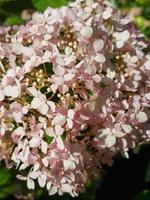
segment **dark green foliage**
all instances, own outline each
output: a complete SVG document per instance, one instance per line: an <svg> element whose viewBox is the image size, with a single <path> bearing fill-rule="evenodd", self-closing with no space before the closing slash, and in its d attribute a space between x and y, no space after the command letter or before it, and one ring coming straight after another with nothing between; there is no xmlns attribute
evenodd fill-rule
<svg viewBox="0 0 150 200"><path fill-rule="evenodd" d="M0 199L4 199L10 195L13 194L14 190L12 183L12 175L13 177L12 173L5 169L1 168L0 171Z"/></svg>
<svg viewBox="0 0 150 200"><path fill-rule="evenodd" d="M6 18L5 23L10 25L14 25L15 24L16 25L20 25L24 23L24 22L20 17L16 15L17 16L10 16Z"/></svg>
<svg viewBox="0 0 150 200"><path fill-rule="evenodd" d="M138 194L134 199L135 200L150 200L150 190L144 190L144 191Z"/></svg>

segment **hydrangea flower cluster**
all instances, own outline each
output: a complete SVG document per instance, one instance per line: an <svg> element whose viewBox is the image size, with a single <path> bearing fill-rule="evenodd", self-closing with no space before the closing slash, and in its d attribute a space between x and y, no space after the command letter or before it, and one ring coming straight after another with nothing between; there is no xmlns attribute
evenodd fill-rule
<svg viewBox="0 0 150 200"><path fill-rule="evenodd" d="M128 18L117 11L108 2L101 0L97 1L91 0L77 0L68 6L57 9L47 8L43 14L34 13L32 19L25 26L15 27L0 27L0 34L0 150L0 160L5 162L8 167L15 166L18 171L18 178L27 181L28 189L34 189L36 180L41 188L46 187L50 195L57 193L61 195L66 192L75 197L84 190L86 183L100 177L100 171L104 164L111 166L113 156L119 152L128 158L128 150L142 143L150 142L150 112L149 108L150 102L150 58L148 42L144 41L143 35L137 32L132 22Z"/></svg>

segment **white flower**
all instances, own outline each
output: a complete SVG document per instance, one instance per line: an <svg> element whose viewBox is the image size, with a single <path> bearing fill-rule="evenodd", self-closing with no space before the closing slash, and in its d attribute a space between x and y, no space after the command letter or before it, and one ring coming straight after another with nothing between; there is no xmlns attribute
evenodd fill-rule
<svg viewBox="0 0 150 200"><path fill-rule="evenodd" d="M46 143L43 139L41 142L41 150L45 155L47 152L48 146L47 141Z"/></svg>
<svg viewBox="0 0 150 200"><path fill-rule="evenodd" d="M71 160L64 160L63 163L64 168L65 172L67 170L74 170L76 167L75 163Z"/></svg>
<svg viewBox="0 0 150 200"><path fill-rule="evenodd" d="M40 176L39 174L38 181L39 185L42 189L43 188L45 187L47 178L45 174L41 174Z"/></svg>
<svg viewBox="0 0 150 200"><path fill-rule="evenodd" d="M5 95L2 89L0 87L0 101L3 101L5 96Z"/></svg>
<svg viewBox="0 0 150 200"><path fill-rule="evenodd" d="M98 83L100 82L102 78L101 77L99 74L95 74L97 75L92 76L93 80Z"/></svg>
<svg viewBox="0 0 150 200"><path fill-rule="evenodd" d="M114 128L112 129L112 133L115 137L119 137L119 138L124 136L124 132L123 134L122 132L119 128L117 129L118 128Z"/></svg>
<svg viewBox="0 0 150 200"><path fill-rule="evenodd" d="M45 132L48 136L53 137L55 136L54 129L51 127L47 127L45 130Z"/></svg>
<svg viewBox="0 0 150 200"><path fill-rule="evenodd" d="M106 60L105 56L102 54L96 54L96 56L94 58L95 61L99 63L104 63Z"/></svg>
<svg viewBox="0 0 150 200"><path fill-rule="evenodd" d="M148 100L150 100L150 93L146 93L148 94L145 94L145 98Z"/></svg>
<svg viewBox="0 0 150 200"><path fill-rule="evenodd" d="M68 73L64 75L64 79L65 81L69 81L73 79L75 76L75 74L69 73Z"/></svg>
<svg viewBox="0 0 150 200"><path fill-rule="evenodd" d="M126 133L130 133L132 131L132 127L130 125L126 124L121 124L121 125L123 129Z"/></svg>
<svg viewBox="0 0 150 200"><path fill-rule="evenodd" d="M95 75L97 71L97 68L96 67L93 63L92 65L88 65L85 70L85 72L89 74L90 75Z"/></svg>
<svg viewBox="0 0 150 200"><path fill-rule="evenodd" d="M84 26L82 27L80 32L83 37L87 38L91 38L93 34L93 29L92 28L87 26Z"/></svg>
<svg viewBox="0 0 150 200"><path fill-rule="evenodd" d="M47 101L46 98L46 96L39 91L35 89L37 88L31 87L29 88L26 89L26 90L28 94L34 97L31 103L31 107L34 109L36 109L43 115L47 115L49 109L50 107L52 111L55 112L55 103L51 101Z"/></svg>
<svg viewBox="0 0 150 200"><path fill-rule="evenodd" d="M18 86L14 85L16 86L7 85L9 86L5 86L3 90L4 91L4 95L9 97L16 98L18 97L20 93L19 94L19 90Z"/></svg>
<svg viewBox="0 0 150 200"><path fill-rule="evenodd" d="M105 11L104 11L102 15L103 19L107 20L108 19L111 17L113 9L112 11L112 8L108 7L107 7Z"/></svg>
<svg viewBox="0 0 150 200"><path fill-rule="evenodd" d="M145 68L148 70L150 70L150 55L148 55L146 56L147 60L145 63Z"/></svg>
<svg viewBox="0 0 150 200"><path fill-rule="evenodd" d="M29 178L33 179L37 179L39 175L40 174L36 171L30 171L28 175Z"/></svg>
<svg viewBox="0 0 150 200"><path fill-rule="evenodd" d="M43 165L46 167L48 167L49 163L47 157L44 157L42 160Z"/></svg>
<svg viewBox="0 0 150 200"><path fill-rule="evenodd" d="M56 125L55 127L55 131L56 135L60 136L61 135L62 135L64 131L64 127L63 129L60 125Z"/></svg>
<svg viewBox="0 0 150 200"><path fill-rule="evenodd" d="M37 109L42 115L46 115L48 111L49 107L46 103L45 101L46 101L46 98L44 102L43 100L40 99L35 97L32 101L31 104L31 106L33 109Z"/></svg>
<svg viewBox="0 0 150 200"><path fill-rule="evenodd" d="M60 114L56 115L52 121L52 125L58 125L63 126L64 125L66 121L66 117Z"/></svg>
<svg viewBox="0 0 150 200"><path fill-rule="evenodd" d="M52 186L49 191L49 195L52 195L56 194L58 189L57 186Z"/></svg>
<svg viewBox="0 0 150 200"><path fill-rule="evenodd" d="M116 44L117 48L122 48L123 47L125 42L129 39L130 36L130 32L127 30L126 30L122 32L116 32L113 34L113 38L114 36L116 40Z"/></svg>
<svg viewBox="0 0 150 200"><path fill-rule="evenodd" d="M48 104L52 111L53 112L55 112L56 106L54 102L52 101L47 101L47 105Z"/></svg>
<svg viewBox="0 0 150 200"><path fill-rule="evenodd" d="M29 178L27 178L27 185L28 189L33 189L31 190L35 189L35 184L33 180Z"/></svg>
<svg viewBox="0 0 150 200"><path fill-rule="evenodd" d="M116 137L113 135L108 135L105 140L105 143L106 147L110 148L111 147L116 143Z"/></svg>
<svg viewBox="0 0 150 200"><path fill-rule="evenodd" d="M73 125L73 121L75 113L76 112L72 109L69 109L67 115L67 127L68 129L72 129Z"/></svg>
<svg viewBox="0 0 150 200"><path fill-rule="evenodd" d="M136 116L137 120L141 123L143 123L147 121L148 119L148 117L146 113L142 111L138 112L138 114Z"/></svg>
<svg viewBox="0 0 150 200"><path fill-rule="evenodd" d="M0 132L0 136L4 136L4 135L6 131L4 127L3 128L1 123Z"/></svg>
<svg viewBox="0 0 150 200"><path fill-rule="evenodd" d="M30 147L33 148L39 147L41 142L41 138L37 137L33 137L29 142Z"/></svg>
<svg viewBox="0 0 150 200"><path fill-rule="evenodd" d="M116 74L115 71L111 71L108 67L107 72L107 77L111 79L113 79L114 78Z"/></svg>
<svg viewBox="0 0 150 200"><path fill-rule="evenodd" d="M61 189L63 193L72 193L72 186L69 184L66 183L61 185Z"/></svg>
<svg viewBox="0 0 150 200"><path fill-rule="evenodd" d="M54 77L52 81L53 81L54 87L56 87L57 90L57 87L64 84L64 78L62 77Z"/></svg>
<svg viewBox="0 0 150 200"><path fill-rule="evenodd" d="M23 114L27 114L29 110L29 105L22 107L22 112Z"/></svg>
<svg viewBox="0 0 150 200"><path fill-rule="evenodd" d="M101 51L103 49L104 45L104 41L101 39L96 39L93 44L93 49L94 47L95 51Z"/></svg>
<svg viewBox="0 0 150 200"><path fill-rule="evenodd" d="M61 66L64 66L64 61L63 57L59 56L58 55L55 59L56 63Z"/></svg>
<svg viewBox="0 0 150 200"><path fill-rule="evenodd" d="M64 149L65 148L64 143L61 137L62 136L57 136L56 140L58 149Z"/></svg>

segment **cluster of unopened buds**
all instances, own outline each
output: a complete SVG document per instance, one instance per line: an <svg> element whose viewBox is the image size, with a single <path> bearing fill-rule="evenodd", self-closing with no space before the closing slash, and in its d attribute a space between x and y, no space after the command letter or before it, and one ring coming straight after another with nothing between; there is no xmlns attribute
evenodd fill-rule
<svg viewBox="0 0 150 200"><path fill-rule="evenodd" d="M57 9L47 8L43 14L34 13L32 19L24 26L0 27L0 150L0 161L6 163L7 167L15 167L18 172L17 178L27 181L28 189L34 189L37 181L40 187L46 187L50 195L57 193L61 195L66 192L76 197L80 192L84 191L87 182L99 178L102 166L106 164L111 166L113 156L120 153L128 158L128 150L150 140L150 125L149 121L150 115L150 63L149 44L143 39L143 35L138 32L130 19L116 11L108 2L101 0L97 1L91 0L77 0L65 7Z"/></svg>

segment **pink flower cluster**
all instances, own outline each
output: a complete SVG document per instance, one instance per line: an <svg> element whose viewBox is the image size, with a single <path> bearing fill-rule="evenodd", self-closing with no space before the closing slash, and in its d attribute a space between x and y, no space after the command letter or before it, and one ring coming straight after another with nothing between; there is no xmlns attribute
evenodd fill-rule
<svg viewBox="0 0 150 200"><path fill-rule="evenodd" d="M150 56L148 52L149 46L143 39L143 35L137 32L132 22L127 17L120 14L107 1L77 0L68 6L57 9L47 8L43 14L35 13L32 18L25 26L15 27L0 27L0 34L0 150L0 161L5 160L8 167L15 166L19 173L18 178L27 181L28 189L34 189L36 180L41 188L46 187L51 196L57 192L61 195L66 192L74 196L83 191L87 182L99 177L100 171L104 164L111 166L113 156L119 152L128 158L128 150L142 143L150 142L150 109Z"/></svg>

